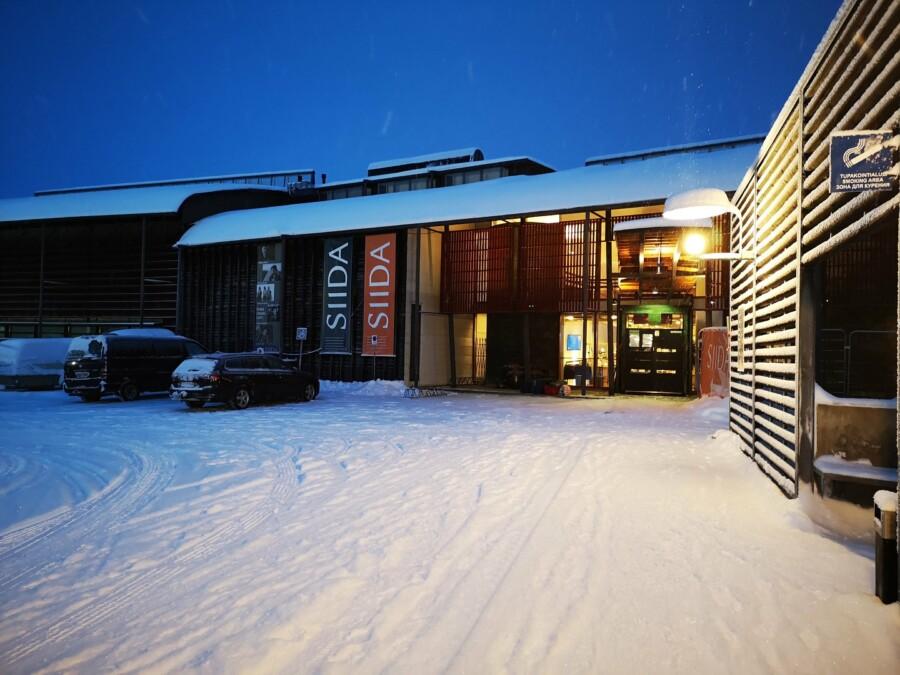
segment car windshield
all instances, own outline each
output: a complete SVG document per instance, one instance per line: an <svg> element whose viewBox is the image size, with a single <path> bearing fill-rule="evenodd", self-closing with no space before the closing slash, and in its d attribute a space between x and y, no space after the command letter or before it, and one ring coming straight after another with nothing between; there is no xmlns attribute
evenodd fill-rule
<svg viewBox="0 0 900 675"><path fill-rule="evenodd" d="M105 342L102 337L86 336L82 336L73 339L70 344L67 352L66 359L92 358L98 358L102 355Z"/></svg>

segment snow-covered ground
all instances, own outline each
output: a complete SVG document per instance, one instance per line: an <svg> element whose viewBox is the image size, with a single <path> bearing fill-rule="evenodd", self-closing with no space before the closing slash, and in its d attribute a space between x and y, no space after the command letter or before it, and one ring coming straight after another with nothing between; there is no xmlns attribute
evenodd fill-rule
<svg viewBox="0 0 900 675"><path fill-rule="evenodd" d="M725 433L727 403L639 399L588 400L468 395L405 400L391 384L326 386L317 402L251 408L241 412L188 409L165 398L86 404L58 392L0 394L0 673L59 671L350 672L651 672L896 673L900 655L900 612L872 596L873 566L868 547L824 533L762 475Z"/></svg>

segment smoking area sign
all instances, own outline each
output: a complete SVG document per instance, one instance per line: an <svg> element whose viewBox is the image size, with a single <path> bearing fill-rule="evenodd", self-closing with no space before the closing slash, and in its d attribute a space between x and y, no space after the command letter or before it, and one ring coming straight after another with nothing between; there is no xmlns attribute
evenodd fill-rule
<svg viewBox="0 0 900 675"><path fill-rule="evenodd" d="M851 131L833 132L830 141L830 192L858 192L874 190L891 190L897 188L897 174L894 168L895 151L900 143L900 136L894 137L891 130L864 131Z"/></svg>

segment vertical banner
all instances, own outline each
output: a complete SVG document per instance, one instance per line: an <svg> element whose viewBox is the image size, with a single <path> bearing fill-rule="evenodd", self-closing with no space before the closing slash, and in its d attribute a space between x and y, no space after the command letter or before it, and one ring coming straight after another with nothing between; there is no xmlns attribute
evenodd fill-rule
<svg viewBox="0 0 900 675"><path fill-rule="evenodd" d="M324 244L323 301L321 347L321 354L351 354L351 317L352 299L351 295L352 279L351 269L352 261L352 239L347 237L325 239Z"/></svg>
<svg viewBox="0 0 900 675"><path fill-rule="evenodd" d="M277 352L282 349L282 324L281 320L282 296L283 258L282 246L281 242L261 244L257 246L257 274L254 349Z"/></svg>
<svg viewBox="0 0 900 675"><path fill-rule="evenodd" d="M365 237L364 307L362 355L367 356L395 356L394 349L396 246L396 234L373 235Z"/></svg>

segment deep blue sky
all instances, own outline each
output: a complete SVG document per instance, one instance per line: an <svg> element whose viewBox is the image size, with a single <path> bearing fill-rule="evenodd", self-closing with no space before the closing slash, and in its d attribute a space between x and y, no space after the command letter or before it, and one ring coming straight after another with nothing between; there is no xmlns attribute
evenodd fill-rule
<svg viewBox="0 0 900 675"><path fill-rule="evenodd" d="M369 161L476 145L489 157L528 154L561 169L580 165L593 155L767 131L839 6L839 0L685 0L456 2L242 2L234 0L168 2L0 0L0 196L27 195L40 188L311 167L335 180L362 176Z"/></svg>

